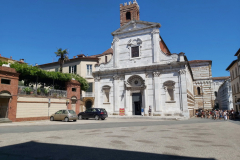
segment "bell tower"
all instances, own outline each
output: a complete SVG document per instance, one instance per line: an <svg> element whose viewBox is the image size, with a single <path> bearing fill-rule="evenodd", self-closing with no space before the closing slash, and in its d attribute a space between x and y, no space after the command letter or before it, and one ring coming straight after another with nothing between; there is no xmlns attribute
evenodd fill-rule
<svg viewBox="0 0 240 160"><path fill-rule="evenodd" d="M136 0L133 0L133 2L130 1L129 3L125 2L123 6L123 4L120 4L120 27L121 27L130 21L135 20L140 20L139 11L139 6Z"/></svg>

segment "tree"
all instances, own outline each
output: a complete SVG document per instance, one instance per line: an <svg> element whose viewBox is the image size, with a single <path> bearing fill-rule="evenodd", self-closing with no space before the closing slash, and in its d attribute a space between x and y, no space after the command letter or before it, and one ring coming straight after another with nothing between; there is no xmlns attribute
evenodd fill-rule
<svg viewBox="0 0 240 160"><path fill-rule="evenodd" d="M55 53L57 57L61 57L58 59L60 66L60 71L62 74L62 67L65 61L69 60L68 55L67 49L63 50L61 49L63 48L59 48L56 53L55 51L54 53Z"/></svg>

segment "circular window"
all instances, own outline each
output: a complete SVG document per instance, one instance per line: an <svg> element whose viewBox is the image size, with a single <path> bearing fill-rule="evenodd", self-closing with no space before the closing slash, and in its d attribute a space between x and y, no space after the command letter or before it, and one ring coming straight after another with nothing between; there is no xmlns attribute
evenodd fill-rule
<svg viewBox="0 0 240 160"><path fill-rule="evenodd" d="M138 81L136 80L133 82L136 84L138 84Z"/></svg>

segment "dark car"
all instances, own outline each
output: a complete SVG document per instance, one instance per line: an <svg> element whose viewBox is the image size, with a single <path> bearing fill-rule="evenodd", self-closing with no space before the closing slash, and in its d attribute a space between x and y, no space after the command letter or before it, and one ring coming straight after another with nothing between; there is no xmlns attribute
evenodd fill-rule
<svg viewBox="0 0 240 160"><path fill-rule="evenodd" d="M78 114L78 118L79 120L83 119L94 118L96 120L102 119L103 120L108 117L107 111L103 108L89 108L91 109L87 109L85 112L81 112Z"/></svg>

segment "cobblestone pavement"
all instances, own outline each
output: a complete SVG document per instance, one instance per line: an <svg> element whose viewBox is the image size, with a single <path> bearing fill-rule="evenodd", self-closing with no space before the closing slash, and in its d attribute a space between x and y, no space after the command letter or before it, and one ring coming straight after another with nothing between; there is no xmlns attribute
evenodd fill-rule
<svg viewBox="0 0 240 160"><path fill-rule="evenodd" d="M0 160L11 159L18 160L27 159L25 160L36 159L58 159L60 160L77 159L101 160L108 159L114 160L129 159L205 159L240 160L240 129L239 122L223 121L217 121L205 119L192 119L185 121L166 121L139 119L109 119L105 121L97 121L93 120L73 122L66 123L64 122L51 122L47 121L37 122L21 122L21 125L0 125ZM40 127L43 131L34 131Z"/></svg>

